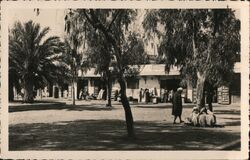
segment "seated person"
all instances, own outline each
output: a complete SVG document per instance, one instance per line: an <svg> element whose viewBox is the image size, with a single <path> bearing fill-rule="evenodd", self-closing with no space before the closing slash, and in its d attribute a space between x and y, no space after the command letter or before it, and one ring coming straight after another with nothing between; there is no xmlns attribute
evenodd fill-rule
<svg viewBox="0 0 250 160"><path fill-rule="evenodd" d="M214 126L216 123L216 118L213 112L211 111L207 108L207 110L206 121L208 126Z"/></svg>
<svg viewBox="0 0 250 160"><path fill-rule="evenodd" d="M207 110L204 106L200 111L199 116L199 124L201 127L205 127L207 124L206 120Z"/></svg>
<svg viewBox="0 0 250 160"><path fill-rule="evenodd" d="M188 122L192 124L193 126L197 126L198 124L199 109L197 107L193 107L192 113L191 113L190 117L187 118Z"/></svg>

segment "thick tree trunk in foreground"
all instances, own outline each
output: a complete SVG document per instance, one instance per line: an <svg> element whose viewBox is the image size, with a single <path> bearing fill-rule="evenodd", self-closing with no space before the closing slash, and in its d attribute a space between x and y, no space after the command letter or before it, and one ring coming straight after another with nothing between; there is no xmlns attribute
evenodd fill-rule
<svg viewBox="0 0 250 160"><path fill-rule="evenodd" d="M124 79L120 79L119 81L121 92L121 100L125 113L126 123L128 135L129 138L135 138L134 127L133 117L132 114L129 102L126 95L126 88L125 81Z"/></svg>
<svg viewBox="0 0 250 160"><path fill-rule="evenodd" d="M23 101L26 103L33 103L34 99L33 92L33 85L34 87L32 77L28 76L29 77L24 78L24 94Z"/></svg>
<svg viewBox="0 0 250 160"><path fill-rule="evenodd" d="M118 35L111 35L113 34L109 29L110 27L107 29L100 21L96 15L95 16L94 9L93 11L91 8L89 16L88 13L87 12L83 12L89 23L95 28L99 29L104 35L106 39L108 44L110 44L114 47L114 51L117 59L117 66L119 70L120 77L119 77L118 81L120 85L121 96L121 100L125 113L126 122L128 135L129 138L134 138L135 136L133 122L133 118L130 106L126 94L126 88L125 81L122 76L122 72L123 74L122 68L123 68L121 64L122 60L121 59L121 53L120 42L121 44L120 37L118 41L115 37ZM121 25L121 20L120 22L120 27Z"/></svg>
<svg viewBox="0 0 250 160"><path fill-rule="evenodd" d="M204 107L205 107L205 103L204 92L205 80L205 76L204 72L203 74L199 72L197 74L197 79L198 77L197 82L197 87L196 85L197 91L197 102L196 106L200 109Z"/></svg>

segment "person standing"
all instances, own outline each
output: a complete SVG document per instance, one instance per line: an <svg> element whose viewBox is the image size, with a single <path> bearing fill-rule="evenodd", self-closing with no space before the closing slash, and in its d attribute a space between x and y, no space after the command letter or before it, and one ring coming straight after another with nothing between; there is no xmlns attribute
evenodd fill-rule
<svg viewBox="0 0 250 160"><path fill-rule="evenodd" d="M149 103L150 100L150 96L149 89L146 88L145 91L145 102L148 103Z"/></svg>
<svg viewBox="0 0 250 160"><path fill-rule="evenodd" d="M210 90L207 92L207 95L206 100L210 111L212 112L213 110L212 106L213 96L213 92L214 91Z"/></svg>
<svg viewBox="0 0 250 160"><path fill-rule="evenodd" d="M116 89L115 91L114 100L115 101L117 101L119 93L120 92Z"/></svg>
<svg viewBox="0 0 250 160"><path fill-rule="evenodd" d="M143 94L143 89L141 87L139 94L139 102L142 102L142 98L144 93Z"/></svg>
<svg viewBox="0 0 250 160"><path fill-rule="evenodd" d="M183 122L181 118L182 112L182 107L183 109L182 104L182 99L181 94L183 89L181 88L182 87L178 88L176 92L174 94L173 99L172 114L173 116L174 114L174 122L173 122L175 125L177 117L179 117L180 123L184 122L184 120Z"/></svg>

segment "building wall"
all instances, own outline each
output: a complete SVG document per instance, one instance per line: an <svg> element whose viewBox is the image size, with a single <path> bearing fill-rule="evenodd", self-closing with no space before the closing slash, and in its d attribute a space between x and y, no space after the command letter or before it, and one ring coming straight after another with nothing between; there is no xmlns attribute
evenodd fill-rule
<svg viewBox="0 0 250 160"><path fill-rule="evenodd" d="M146 88L150 90L156 88L157 92L157 96L160 97L161 95L161 87L168 90L175 90L179 87L180 77L178 70L178 68L172 68L172 70L168 73L166 73L164 69L164 65L158 64L154 64L152 65L145 65L143 69L137 77L138 81L138 85L131 85L131 81L128 80L130 84L126 83L127 84L127 88L126 93L127 93L127 97L132 97L135 99L139 99L139 92L141 88L146 90ZM95 72L84 75L83 74L84 79L88 80L88 91L90 95L94 93L96 87L99 87L94 85L95 84L90 81L96 80L100 80L101 79L100 75L99 77L95 77L94 73ZM230 99L230 103L239 103L240 101L240 96L239 94L235 94L235 90L230 90L230 89L226 91L223 91L223 96L221 96L221 100L225 101L226 102L221 102L221 101L218 103L227 103L225 97L226 95L230 95L229 99ZM183 93L183 97L185 97L188 102L195 102L195 89L190 85L192 84L187 84L187 89L186 87ZM237 62L234 67L234 72L239 75L240 74L240 64L241 63ZM234 79L233 81L234 85L233 85L236 89L240 89L240 83L238 83L239 80L240 82L239 76L238 76L237 83ZM113 91L115 90L119 90L120 86L118 82L114 82L112 86ZM71 97L70 92L71 87L69 87L69 97ZM87 75L91 75L94 77L88 77L87 79ZM234 94L230 94L229 91L233 91ZM163 85L163 82L161 85L161 81L165 81ZM217 93L220 94L220 92ZM100 90L100 85L99 88Z"/></svg>
<svg viewBox="0 0 250 160"><path fill-rule="evenodd" d="M143 76L145 77L140 77L139 82L139 88L144 88L142 89L148 88L146 89L156 88L157 90L159 89L160 91L160 83L158 77L152 76Z"/></svg>
<svg viewBox="0 0 250 160"><path fill-rule="evenodd" d="M139 88L137 89L129 89L128 87L127 91L127 95L130 96L132 96L134 98L139 99L139 94L141 87L144 91L146 89L153 90L155 87L157 91L157 96L160 97L160 81L158 77L154 76L144 76L139 78Z"/></svg>

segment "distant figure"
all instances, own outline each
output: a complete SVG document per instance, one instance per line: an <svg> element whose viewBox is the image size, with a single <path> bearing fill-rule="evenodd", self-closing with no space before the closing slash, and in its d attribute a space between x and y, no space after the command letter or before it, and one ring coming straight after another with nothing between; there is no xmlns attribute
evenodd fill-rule
<svg viewBox="0 0 250 160"><path fill-rule="evenodd" d="M85 89L81 89L79 95L80 96L79 99L84 99L85 101L87 94Z"/></svg>
<svg viewBox="0 0 250 160"><path fill-rule="evenodd" d="M168 94L168 102L173 102L173 96L174 92L175 91L171 90L167 92Z"/></svg>
<svg viewBox="0 0 250 160"><path fill-rule="evenodd" d="M164 101L165 103L169 102L169 91L167 90L165 90L164 95Z"/></svg>
<svg viewBox="0 0 250 160"><path fill-rule="evenodd" d="M104 91L105 90L101 89L98 94L97 99L97 100L101 100L103 96Z"/></svg>
<svg viewBox="0 0 250 160"><path fill-rule="evenodd" d="M157 90L155 86L153 91L155 92L153 92L154 96L158 96Z"/></svg>
<svg viewBox="0 0 250 160"><path fill-rule="evenodd" d="M179 117L180 123L184 122L184 120L183 122L181 118L182 112L182 107L183 109L182 105L182 101L181 94L183 89L180 87L180 89L179 87L174 95L173 99L172 114L173 116L174 114L174 122L173 122L175 125L177 117Z"/></svg>
<svg viewBox="0 0 250 160"><path fill-rule="evenodd" d="M149 89L146 88L145 91L145 101L146 103L150 102L150 96Z"/></svg>
<svg viewBox="0 0 250 160"><path fill-rule="evenodd" d="M82 99L83 89L81 89L79 93L79 99L81 100Z"/></svg>
<svg viewBox="0 0 250 160"><path fill-rule="evenodd" d="M144 92L142 88L141 87L139 94L139 102L142 102L142 98L144 93L142 92Z"/></svg>
<svg viewBox="0 0 250 160"><path fill-rule="evenodd" d="M164 102L164 96L165 90L161 88L160 91L160 96L161 102Z"/></svg>
<svg viewBox="0 0 250 160"><path fill-rule="evenodd" d="M89 97L88 91L85 89L84 88L81 96L81 98L82 96L85 101L88 95Z"/></svg>
<svg viewBox="0 0 250 160"><path fill-rule="evenodd" d="M116 89L115 91L114 100L115 101L117 101L119 93L120 92Z"/></svg>

